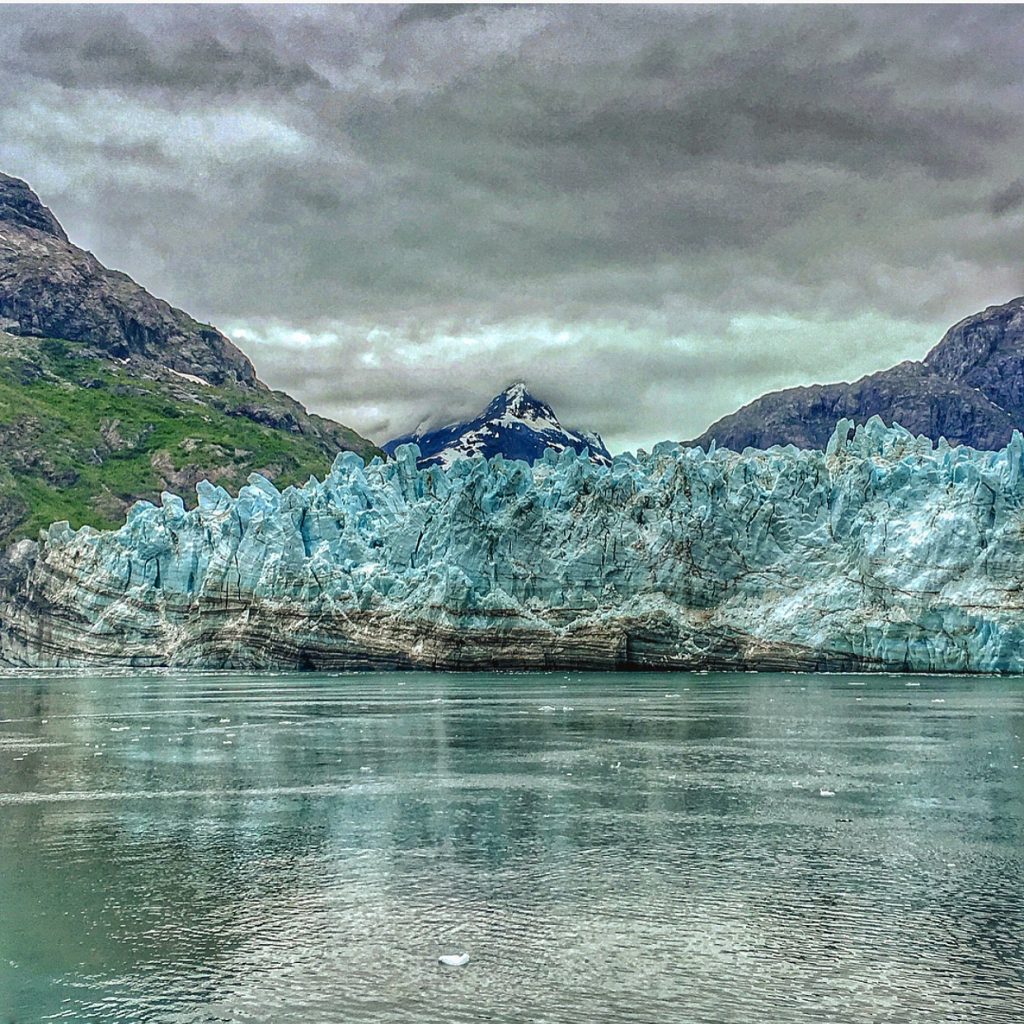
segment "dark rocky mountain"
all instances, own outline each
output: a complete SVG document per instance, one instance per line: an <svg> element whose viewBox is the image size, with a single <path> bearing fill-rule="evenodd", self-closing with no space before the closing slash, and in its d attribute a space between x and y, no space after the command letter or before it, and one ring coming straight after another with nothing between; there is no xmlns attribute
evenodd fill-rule
<svg viewBox="0 0 1024 1024"><path fill-rule="evenodd" d="M38 197L25 182L19 179L0 173L0 222L19 227L32 229L53 236L66 243L70 240L51 211L41 203Z"/></svg>
<svg viewBox="0 0 1024 1024"><path fill-rule="evenodd" d="M769 393L714 423L704 434L686 444L707 447L711 441L739 452L748 447L765 448L779 443L823 450L839 418L846 417L860 424L876 414L889 426L894 422L915 433L981 449L999 449L1007 443L1014 429L1024 429L1024 296L1000 306L993 306L954 325L922 362L909 361L854 381L794 388Z"/></svg>
<svg viewBox="0 0 1024 1024"><path fill-rule="evenodd" d="M1024 297L1019 297L1003 305L990 307L961 321L950 329L939 343L924 359L925 365L942 377L980 391L989 399L1008 413L1018 427L1024 420Z"/></svg>
<svg viewBox="0 0 1024 1024"><path fill-rule="evenodd" d="M256 385L256 374L250 361L220 332L150 294L125 274L105 268L93 255L70 243L60 224L23 181L2 174L0 178L0 328L19 335L82 341L111 357L155 362L161 366L198 376L215 385L231 381Z"/></svg>
<svg viewBox="0 0 1024 1024"><path fill-rule="evenodd" d="M424 433L404 435L387 442L382 448L391 455L402 444L415 443L421 450L418 466L446 466L459 459L481 456L489 458L499 454L506 458L534 462L550 449L557 452L569 449L580 452L587 448L593 461L608 464L612 458L600 437L593 433L578 433L564 428L550 406L531 395L523 382L517 382L495 397L481 414L473 419Z"/></svg>
<svg viewBox="0 0 1024 1024"><path fill-rule="evenodd" d="M309 413L300 403L260 382L249 359L222 333L151 295L127 275L104 267L93 255L72 244L56 218L24 181L0 174L0 543L30 534L57 518L100 526L114 525L138 498L157 499L162 488L187 493L204 477L237 487L256 471L284 484L303 481L312 473L323 474L339 451L352 449L367 458L380 451L349 428Z"/></svg>

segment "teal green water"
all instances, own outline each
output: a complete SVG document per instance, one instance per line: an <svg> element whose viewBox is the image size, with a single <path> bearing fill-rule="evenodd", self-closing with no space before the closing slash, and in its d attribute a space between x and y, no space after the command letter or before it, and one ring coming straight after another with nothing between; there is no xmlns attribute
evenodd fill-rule
<svg viewBox="0 0 1024 1024"><path fill-rule="evenodd" d="M1024 686L1021 680L767 675L169 675L0 677L0 1024L43 1020L209 1022L824 1022L1020 1021L1024 1016ZM438 954L466 950L472 959L463 969L438 966Z"/></svg>

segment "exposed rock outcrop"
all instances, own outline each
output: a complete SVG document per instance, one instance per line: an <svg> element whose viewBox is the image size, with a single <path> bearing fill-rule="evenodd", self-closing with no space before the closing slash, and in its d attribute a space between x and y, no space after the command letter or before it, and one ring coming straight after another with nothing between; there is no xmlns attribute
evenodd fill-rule
<svg viewBox="0 0 1024 1024"><path fill-rule="evenodd" d="M887 424L897 423L916 434L992 451L1007 444L1014 429L1024 429L1024 296L964 319L952 328L922 362L905 362L853 382L792 388L765 395L713 424L700 437L685 443L707 447L712 441L739 452L748 447L763 448L777 443L812 448L823 448L838 418L847 417L861 424L876 414Z"/></svg>
<svg viewBox="0 0 1024 1024"><path fill-rule="evenodd" d="M992 307L966 318L952 327L924 360L925 365L936 374L959 385L976 389L1007 413L1017 427L1024 424L1024 296L1003 305Z"/></svg>
<svg viewBox="0 0 1024 1024"><path fill-rule="evenodd" d="M24 181L0 172L0 222L10 225L34 230L51 235L64 242L69 242L68 237L52 212L42 204L38 197Z"/></svg>
<svg viewBox="0 0 1024 1024"><path fill-rule="evenodd" d="M55 218L23 181L0 174L0 327L15 334L88 342L99 351L118 359L133 358L149 361L217 383L232 381L254 386L256 373L249 359L221 333L156 298L124 274L104 267L93 255L72 244Z"/></svg>

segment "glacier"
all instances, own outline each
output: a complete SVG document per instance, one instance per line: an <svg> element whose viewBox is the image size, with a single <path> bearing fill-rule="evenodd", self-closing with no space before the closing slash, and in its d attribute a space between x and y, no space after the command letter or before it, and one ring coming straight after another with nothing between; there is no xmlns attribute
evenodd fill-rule
<svg viewBox="0 0 1024 1024"><path fill-rule="evenodd" d="M418 448L404 445L389 462L341 453L325 478L280 491L258 474L236 496L202 481L192 510L177 496L164 493L161 505L139 502L116 532L54 524L35 542L21 541L0 561L0 662L8 666L164 666L339 669L405 667L458 669L629 668L1022 672L1024 659L1024 439L1018 431L1001 451L979 451L913 435L876 417L859 426L841 419L825 451L780 447L739 452L664 444L600 464L570 450L547 453L534 465L502 458L461 460L446 468L417 468Z"/></svg>

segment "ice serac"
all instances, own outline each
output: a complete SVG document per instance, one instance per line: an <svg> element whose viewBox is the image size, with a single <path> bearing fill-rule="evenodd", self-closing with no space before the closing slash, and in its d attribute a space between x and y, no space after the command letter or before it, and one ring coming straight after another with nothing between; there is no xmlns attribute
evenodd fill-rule
<svg viewBox="0 0 1024 1024"><path fill-rule="evenodd" d="M621 455L604 467L571 451L547 454L535 465L502 459L457 461L446 470L416 468L417 449L405 446L387 463L343 453L325 479L279 492L259 475L234 498L221 488L201 482L193 511L169 493L160 507L139 502L121 529L105 533L55 524L36 545L23 541L0 565L0 659L12 666L96 665L333 668L377 666L466 668L621 667L661 668L868 669L959 672L1024 671L1024 440L1019 433L998 453L932 443L874 419L854 430L849 420L840 421L825 452L785 448L739 453L658 445L650 455Z"/></svg>
<svg viewBox="0 0 1024 1024"><path fill-rule="evenodd" d="M522 381L511 385L493 399L478 417L424 433L404 435L381 446L389 455L405 444L414 443L420 450L418 464L422 469L431 466L446 466L459 459L500 455L506 458L535 462L549 450L556 452L571 450L577 453L587 452L593 461L604 464L611 462L611 456L597 433L572 431L562 426L551 406L533 396Z"/></svg>

